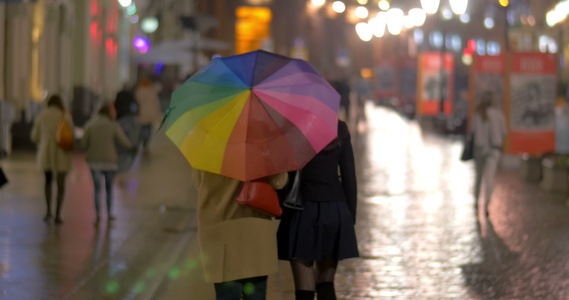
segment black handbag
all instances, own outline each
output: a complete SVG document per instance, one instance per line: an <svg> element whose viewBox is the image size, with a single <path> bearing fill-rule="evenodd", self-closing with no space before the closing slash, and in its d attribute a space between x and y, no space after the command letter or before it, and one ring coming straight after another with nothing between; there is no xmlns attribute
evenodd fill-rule
<svg viewBox="0 0 569 300"><path fill-rule="evenodd" d="M4 173L2 168L0 168L0 187L1 187L8 183L8 180Z"/></svg>
<svg viewBox="0 0 569 300"><path fill-rule="evenodd" d="M300 170L295 172L289 172L289 178L294 177L282 190L277 191L278 196L282 203L282 206L292 209L299 210L303 210L303 207L300 195Z"/></svg>
<svg viewBox="0 0 569 300"><path fill-rule="evenodd" d="M466 136L464 142L464 146L460 159L462 161L468 161L473 159L474 157L474 136L475 135L471 134Z"/></svg>

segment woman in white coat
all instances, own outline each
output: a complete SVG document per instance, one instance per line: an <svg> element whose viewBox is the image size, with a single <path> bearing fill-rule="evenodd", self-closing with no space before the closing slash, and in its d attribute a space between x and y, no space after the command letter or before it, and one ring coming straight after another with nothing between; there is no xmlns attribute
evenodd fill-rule
<svg viewBox="0 0 569 300"><path fill-rule="evenodd" d="M140 134L143 145L146 148L149 144L152 133L152 129L154 124L160 121L161 117L161 112L158 94L152 82L147 79L143 79L140 83L136 91L135 97L139 108L138 116L138 120L141 126Z"/></svg>
<svg viewBox="0 0 569 300"><path fill-rule="evenodd" d="M37 160L39 169L45 173L45 185L44 189L47 209L44 220L48 222L51 218L52 183L55 174L57 185L57 203L55 223L59 224L63 222L61 216L61 211L64 198L65 186L65 178L67 173L71 167L71 157L69 152L66 152L58 146L56 139L57 132L60 121L64 119L73 132L73 122L70 114L65 110L63 101L61 97L57 95L52 95L47 102L47 108L39 114L31 132L31 140L38 144Z"/></svg>
<svg viewBox="0 0 569 300"><path fill-rule="evenodd" d="M474 155L476 176L474 193L475 199L475 207L477 210L482 183L484 183L485 194L484 194L486 215L490 215L488 209L492 194L495 176L502 152L503 141L507 133L507 129L505 119L502 111L493 106L494 99L492 93L486 91L482 96L474 114L470 133L474 135Z"/></svg>

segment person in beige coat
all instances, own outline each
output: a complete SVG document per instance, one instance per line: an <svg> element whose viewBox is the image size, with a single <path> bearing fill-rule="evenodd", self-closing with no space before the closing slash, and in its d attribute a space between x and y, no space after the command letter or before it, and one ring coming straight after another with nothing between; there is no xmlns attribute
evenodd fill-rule
<svg viewBox="0 0 569 300"><path fill-rule="evenodd" d="M146 148L149 144L152 133L152 129L154 124L160 121L161 117L161 111L158 93L151 80L145 79L140 82L140 83L136 90L135 97L139 108L138 115L138 120L141 126L141 139L144 147Z"/></svg>
<svg viewBox="0 0 569 300"><path fill-rule="evenodd" d="M61 211L64 198L65 186L65 178L67 173L71 168L71 158L70 153L66 152L59 147L56 140L56 136L60 120L65 119L72 131L74 125L70 114L65 110L63 101L61 97L57 95L53 95L48 99L47 108L38 115L31 132L31 140L38 145L37 159L38 167L41 171L45 173L45 185L44 189L47 209L44 220L48 221L52 218L51 210L52 188L53 176L56 175L57 189L57 205L55 222L59 224L63 222L61 216Z"/></svg>
<svg viewBox="0 0 569 300"><path fill-rule="evenodd" d="M206 281L215 285L216 299L244 299L248 300L265 299L267 279L267 275L278 271L276 230L271 218L253 210L248 207L239 205L235 200L242 186L242 182L232 178L204 171L193 169L193 180L198 191L198 237L203 259L202 263L205 273ZM279 189L285 186L288 176L287 172L267 177L268 181L274 188Z"/></svg>
<svg viewBox="0 0 569 300"><path fill-rule="evenodd" d="M115 144L116 141L126 148L134 148L118 123L114 120L109 106L104 106L98 112L97 116L86 125L84 135L81 142L86 151L86 159L92 174L94 186L94 200L96 212L96 224L100 219L100 203L99 199L101 188L101 177L104 177L105 184L107 212L108 222L115 219L112 213L112 205L113 199L112 190L115 176L118 169L118 156Z"/></svg>

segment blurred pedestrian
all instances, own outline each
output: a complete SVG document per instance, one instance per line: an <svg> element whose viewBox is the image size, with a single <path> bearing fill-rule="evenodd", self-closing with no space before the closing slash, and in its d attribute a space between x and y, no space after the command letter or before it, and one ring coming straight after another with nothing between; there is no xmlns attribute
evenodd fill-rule
<svg viewBox="0 0 569 300"><path fill-rule="evenodd" d="M303 210L284 209L277 236L279 260L290 260L294 278L296 299L313 299L316 292L318 299L336 299L334 283L334 277L338 261L359 256L354 226L356 218L357 188L354 158L348 128L345 122L340 121L338 125L338 137L328 145L319 153L300 171L300 197L302 201Z"/></svg>
<svg viewBox="0 0 569 300"><path fill-rule="evenodd" d="M341 95L340 102L340 119L348 120L350 116L350 87L348 81L342 78L336 78L331 71L326 71L324 76L328 83Z"/></svg>
<svg viewBox="0 0 569 300"><path fill-rule="evenodd" d="M112 191L115 174L118 169L118 158L117 151L115 147L115 141L120 143L124 148L132 148L132 145L119 125L114 119L109 106L103 106L95 117L86 125L83 138L81 142L86 151L86 159L92 175L94 186L94 200L96 212L96 222L100 221L100 203L99 199L101 188L101 177L104 177L106 195L107 215L109 222L115 219L112 213L112 206L113 196Z"/></svg>
<svg viewBox="0 0 569 300"><path fill-rule="evenodd" d="M60 225L63 221L61 217L61 211L64 199L65 187L65 178L67 173L71 168L71 154L58 146L56 135L57 135L60 121L64 120L73 132L74 125L71 115L66 111L63 100L59 95L53 95L48 99L46 108L38 116L31 132L31 140L38 145L37 160L39 169L45 173L45 182L44 191L47 210L43 220L48 221L52 218L51 210L52 188L53 179L55 175L57 187L57 192L56 201L57 203L55 223Z"/></svg>
<svg viewBox="0 0 569 300"><path fill-rule="evenodd" d="M135 94L135 98L138 104L138 120L141 125L141 139L144 147L147 148L151 138L153 125L160 121L161 116L160 103L158 93L151 80L145 79L140 82Z"/></svg>
<svg viewBox="0 0 569 300"><path fill-rule="evenodd" d="M141 125L137 117L138 111L138 105L133 93L126 88L126 85L124 89L117 94L114 103L116 111L116 119L121 128L130 141L133 147L129 148L123 147L120 143L116 143L116 145L118 156L118 162L117 179L121 184L123 181L119 174L129 170L131 167L136 157L141 135Z"/></svg>
<svg viewBox="0 0 569 300"><path fill-rule="evenodd" d="M136 115L138 112L138 105L133 93L126 84L122 87L124 88L116 94L114 105L116 112L116 116L117 120L121 119L123 116L127 116Z"/></svg>
<svg viewBox="0 0 569 300"><path fill-rule="evenodd" d="M475 198L475 208L478 209L478 203L482 184L484 181L485 196L484 194L486 215L490 215L488 209L492 194L495 176L502 151L503 140L507 134L507 129L505 119L501 110L493 107L494 97L491 92L487 92L482 95L478 105L473 116L470 133L473 134L475 169L476 173L474 194Z"/></svg>
<svg viewBox="0 0 569 300"><path fill-rule="evenodd" d="M193 180L198 191L198 236L200 248L205 258L202 262L207 282L215 284L216 299L221 300L245 299L250 300L265 299L268 274L278 272L277 246L272 219L248 207L237 204L235 199L243 185L239 180L201 170L193 169ZM268 181L274 188L282 188L287 180L287 172L267 177Z"/></svg>

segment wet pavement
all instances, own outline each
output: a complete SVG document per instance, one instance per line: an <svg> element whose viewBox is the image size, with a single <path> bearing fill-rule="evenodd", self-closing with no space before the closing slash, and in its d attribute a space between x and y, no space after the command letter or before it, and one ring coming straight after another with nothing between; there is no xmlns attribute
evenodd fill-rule
<svg viewBox="0 0 569 300"><path fill-rule="evenodd" d="M336 282L338 299L569 299L569 208L565 205L566 195L543 192L537 185L519 181L515 169L503 168L498 177L489 217L474 212L472 195L473 165L459 161L461 141L423 132L416 122L406 120L391 111L367 105L368 125L352 129L357 162L359 190L358 218L356 226L361 257L340 262ZM69 175L63 226L43 223L42 176L35 169L32 153L17 153L2 163L12 182L0 191L0 299L213 299L213 286L203 283L195 227L195 191L191 183L191 168L161 133L156 138L150 155L142 155L131 172L123 177L125 183L115 187L115 210L118 220L110 226L106 222L94 227L91 178L81 155L74 156L74 169ZM269 277L269 299L293 299L292 277L287 263L282 262L280 272Z"/></svg>

